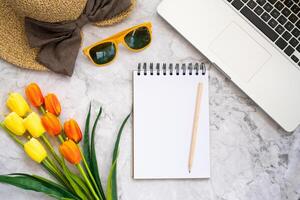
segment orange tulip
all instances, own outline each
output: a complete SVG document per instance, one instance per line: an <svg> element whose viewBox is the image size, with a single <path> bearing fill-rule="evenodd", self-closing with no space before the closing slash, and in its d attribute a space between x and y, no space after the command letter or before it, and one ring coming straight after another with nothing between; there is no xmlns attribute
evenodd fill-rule
<svg viewBox="0 0 300 200"><path fill-rule="evenodd" d="M57 116L59 116L61 112L61 106L59 101L55 94L54 94L51 93L46 96L45 97L45 109L49 112Z"/></svg>
<svg viewBox="0 0 300 200"><path fill-rule="evenodd" d="M41 120L44 127L49 134L53 136L56 136L60 134L62 130L62 128L61 124L59 120L56 116L51 113L47 112L46 114L41 117Z"/></svg>
<svg viewBox="0 0 300 200"><path fill-rule="evenodd" d="M78 146L71 140L69 140L64 142L60 145L59 149L64 158L72 164L79 164L82 158L81 159L81 154Z"/></svg>
<svg viewBox="0 0 300 200"><path fill-rule="evenodd" d="M72 140L76 143L79 143L81 141L82 137L82 133L80 127L79 127L77 122L73 119L71 119L67 121L64 124L64 130L67 137Z"/></svg>
<svg viewBox="0 0 300 200"><path fill-rule="evenodd" d="M41 91L39 87L36 83L32 83L30 84L26 87L25 92L27 97L30 101L32 105L36 107L40 107L44 103L44 99Z"/></svg>

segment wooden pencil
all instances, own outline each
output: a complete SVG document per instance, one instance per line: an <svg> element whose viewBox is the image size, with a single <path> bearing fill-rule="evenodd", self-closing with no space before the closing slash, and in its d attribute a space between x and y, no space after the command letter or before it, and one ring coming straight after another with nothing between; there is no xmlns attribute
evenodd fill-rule
<svg viewBox="0 0 300 200"><path fill-rule="evenodd" d="M192 134L191 143L190 147L189 158L188 167L189 173L191 172L195 155L196 146L198 135L199 117L200 117L201 103L203 91L203 85L202 83L198 83L197 90L196 100L195 107L193 123Z"/></svg>

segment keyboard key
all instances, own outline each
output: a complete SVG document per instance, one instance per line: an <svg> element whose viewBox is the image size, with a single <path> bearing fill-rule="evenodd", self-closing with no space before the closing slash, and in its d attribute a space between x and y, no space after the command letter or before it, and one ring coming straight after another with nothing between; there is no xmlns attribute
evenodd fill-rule
<svg viewBox="0 0 300 200"><path fill-rule="evenodd" d="M292 34L297 38L300 34L300 33L299 29L295 28L294 30L293 28Z"/></svg>
<svg viewBox="0 0 300 200"><path fill-rule="evenodd" d="M296 25L300 30L300 19L296 24Z"/></svg>
<svg viewBox="0 0 300 200"><path fill-rule="evenodd" d="M279 11L283 9L284 7L284 6L279 0L275 5L275 6Z"/></svg>
<svg viewBox="0 0 300 200"><path fill-rule="evenodd" d="M291 56L294 52L295 51L294 48L293 48L290 46L289 46L283 51L287 54L285 55Z"/></svg>
<svg viewBox="0 0 300 200"><path fill-rule="evenodd" d="M277 26L278 22L272 18L268 23L272 28L275 28Z"/></svg>
<svg viewBox="0 0 300 200"><path fill-rule="evenodd" d="M271 17L268 13L264 12L261 17L262 17L262 18L266 23Z"/></svg>
<svg viewBox="0 0 300 200"><path fill-rule="evenodd" d="M284 32L284 28L280 25L278 25L275 29L277 33L282 34Z"/></svg>
<svg viewBox="0 0 300 200"><path fill-rule="evenodd" d="M232 2L232 0L227 0L228 2Z"/></svg>
<svg viewBox="0 0 300 200"><path fill-rule="evenodd" d="M293 56L291 57L294 62L297 63L298 63L299 59L299 57L298 59L295 55L291 55Z"/></svg>
<svg viewBox="0 0 300 200"><path fill-rule="evenodd" d="M289 9L285 8L282 10L282 14L287 17L291 14L291 11Z"/></svg>
<svg viewBox="0 0 300 200"><path fill-rule="evenodd" d="M237 10L241 9L241 8L244 4L239 0L234 0L232 4Z"/></svg>
<svg viewBox="0 0 300 200"><path fill-rule="evenodd" d="M279 48L283 50L287 45L287 42L281 38L279 38L275 43Z"/></svg>
<svg viewBox="0 0 300 200"><path fill-rule="evenodd" d="M288 42L294 47L296 47L299 43L299 41L297 39L293 38Z"/></svg>
<svg viewBox="0 0 300 200"><path fill-rule="evenodd" d="M252 11L247 7L243 7L241 10L241 13L251 22L261 31L273 42L279 37L277 33L266 24Z"/></svg>
<svg viewBox="0 0 300 200"><path fill-rule="evenodd" d="M297 16L296 16L293 14L291 14L288 19L293 23L294 23L298 20Z"/></svg>
<svg viewBox="0 0 300 200"><path fill-rule="evenodd" d="M247 5L252 9L254 9L255 8L257 4L252 0L250 0Z"/></svg>
<svg viewBox="0 0 300 200"><path fill-rule="evenodd" d="M263 6L266 2L266 0L256 0L257 3L261 6Z"/></svg>
<svg viewBox="0 0 300 200"><path fill-rule="evenodd" d="M296 48L299 53L300 51L300 46L299 44L297 48Z"/></svg>
<svg viewBox="0 0 300 200"><path fill-rule="evenodd" d="M292 36L289 32L285 31L282 36L286 41L289 41Z"/></svg>
<svg viewBox="0 0 300 200"><path fill-rule="evenodd" d="M279 17L280 14L278 10L274 9L273 9L271 13L271 14L275 19Z"/></svg>
<svg viewBox="0 0 300 200"><path fill-rule="evenodd" d="M291 7L293 5L293 1L291 0L285 0L284 3L287 7Z"/></svg>
<svg viewBox="0 0 300 200"><path fill-rule="evenodd" d="M255 13L260 16L263 12L264 10L259 6L257 6L254 10Z"/></svg>
<svg viewBox="0 0 300 200"><path fill-rule="evenodd" d="M291 7L292 13L293 11L296 15L300 10L300 7L295 4Z"/></svg>
<svg viewBox="0 0 300 200"><path fill-rule="evenodd" d="M282 25L284 25L286 23L287 19L282 15L278 18L279 23Z"/></svg>
<svg viewBox="0 0 300 200"><path fill-rule="evenodd" d="M267 3L266 3L264 7L264 9L268 12L270 12L273 8L273 6L271 4Z"/></svg>
<svg viewBox="0 0 300 200"><path fill-rule="evenodd" d="M273 4L278 0L268 0L268 3L269 1L272 5Z"/></svg>
<svg viewBox="0 0 300 200"><path fill-rule="evenodd" d="M294 25L289 22L288 22L285 24L285 28L290 31L294 28Z"/></svg>

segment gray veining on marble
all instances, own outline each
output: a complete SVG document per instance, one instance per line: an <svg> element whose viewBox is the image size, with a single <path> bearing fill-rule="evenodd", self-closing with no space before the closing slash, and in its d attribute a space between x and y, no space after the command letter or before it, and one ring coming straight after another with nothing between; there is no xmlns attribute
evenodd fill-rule
<svg viewBox="0 0 300 200"><path fill-rule="evenodd" d="M91 44L123 29L145 21L151 21L153 25L153 41L150 47L141 53L133 53L121 47L116 62L107 67L99 68L95 67L80 52L77 60L75 73L72 78L65 77L48 72L35 72L19 69L3 61L0 61L0 109L0 113L4 114L8 112L4 105L7 93L11 91L23 92L23 87L31 81L39 83L45 92L55 92L61 100L63 108L62 120L74 116L83 128L86 111L90 100L93 100L93 109L95 113L101 104L105 110L100 123L96 138L96 144L101 176L106 183L113 145L117 130L123 119L132 110L132 81L131 70L135 69L138 62L150 61L157 62L204 61L209 66L210 80L210 119L211 141L211 178L207 180L177 181L136 181L132 179L132 124L127 125L121 142L118 166L119 200L298 200L300 196L300 128L292 133L286 133L251 100L214 68L210 65L208 61L156 14L156 8L160 0L149 1L143 0L138 0L137 6L133 14L122 23L112 27L100 28L88 25L84 27L83 47ZM6 134L1 131L0 138L0 174L19 172L35 173L42 175L47 175L39 166L29 159ZM27 192L14 187L0 184L0 199L50 199L43 195L33 192Z"/></svg>

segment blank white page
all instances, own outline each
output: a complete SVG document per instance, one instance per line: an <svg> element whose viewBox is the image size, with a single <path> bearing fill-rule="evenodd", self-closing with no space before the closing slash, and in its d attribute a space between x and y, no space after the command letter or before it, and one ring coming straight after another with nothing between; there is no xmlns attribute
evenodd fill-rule
<svg viewBox="0 0 300 200"><path fill-rule="evenodd" d="M189 75L190 74L170 75L168 70L166 74L157 75L155 70L154 75L150 75L148 70L145 76L142 71L140 75L135 71L133 72L134 86L134 135L133 140L134 145L133 149L134 153L133 163L134 163L133 175L135 179L170 179L193 178L208 178L210 174L209 143L209 111L208 88L208 75L197 74ZM193 120L196 100L197 86L200 81L204 86L200 112L198 135L194 160L191 173L189 173L188 166L189 156L192 134Z"/></svg>

